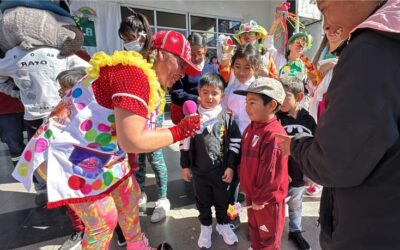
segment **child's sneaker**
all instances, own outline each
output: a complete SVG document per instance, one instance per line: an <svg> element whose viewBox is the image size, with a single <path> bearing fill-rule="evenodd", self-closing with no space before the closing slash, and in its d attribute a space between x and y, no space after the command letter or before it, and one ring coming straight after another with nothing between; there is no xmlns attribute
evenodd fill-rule
<svg viewBox="0 0 400 250"><path fill-rule="evenodd" d="M311 196L315 196L319 194L322 190L322 186L319 185L315 183L311 183L306 190L306 194L310 195Z"/></svg>
<svg viewBox="0 0 400 250"><path fill-rule="evenodd" d="M139 206L141 206L146 205L147 201L147 196L145 192L141 192L140 198L139 201Z"/></svg>
<svg viewBox="0 0 400 250"><path fill-rule="evenodd" d="M66 240L61 247L57 249L59 250L73 250L77 249L81 247L81 242L83 238L84 231L80 231L82 232L73 232L73 233L68 240Z"/></svg>
<svg viewBox="0 0 400 250"><path fill-rule="evenodd" d="M232 245L239 241L236 235L231 228L229 224L217 224L216 229L217 232L223 237L224 241L227 245Z"/></svg>
<svg viewBox="0 0 400 250"><path fill-rule="evenodd" d="M166 198L161 198L156 202L156 206L152 215L150 219L151 221L151 222L155 223L160 221L164 219L166 217L166 213L170 210L170 203L168 199Z"/></svg>
<svg viewBox="0 0 400 250"><path fill-rule="evenodd" d="M198 240L198 244L199 248L204 248L208 249L211 248L212 243L211 242L212 226L207 226L201 225L201 230L200 235Z"/></svg>

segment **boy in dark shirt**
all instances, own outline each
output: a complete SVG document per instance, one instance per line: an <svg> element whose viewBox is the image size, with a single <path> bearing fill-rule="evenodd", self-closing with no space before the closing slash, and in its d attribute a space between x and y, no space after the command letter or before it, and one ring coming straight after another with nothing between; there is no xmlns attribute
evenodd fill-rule
<svg viewBox="0 0 400 250"><path fill-rule="evenodd" d="M233 176L239 162L241 135L238 126L231 117L222 108L220 104L223 97L223 93L224 87L223 80L218 74L212 73L207 73L199 80L199 89L200 105L197 112L202 115L202 123L201 128L190 142L189 150L181 150L181 156L182 176L185 181L190 181L192 173L196 204L199 214L199 219L201 223L201 231L198 242L200 248L211 248L212 221L211 206L215 207L217 222L216 230L223 238L227 245L232 245L239 240L229 225L229 219L227 213L230 191L229 191Z"/></svg>
<svg viewBox="0 0 400 250"><path fill-rule="evenodd" d="M313 117L304 109L299 106L304 96L304 84L299 78L282 78L281 80L286 94L286 98L281 107L281 111L277 113L277 116L288 135L293 136L300 133L305 133L313 136L317 126ZM303 196L305 192L305 185L303 173L295 161L289 156L288 168L289 174L289 188L288 195L290 198L288 202L289 210L289 239L293 240L300 250L305 250L310 249L310 245L303 237L301 232L302 206Z"/></svg>

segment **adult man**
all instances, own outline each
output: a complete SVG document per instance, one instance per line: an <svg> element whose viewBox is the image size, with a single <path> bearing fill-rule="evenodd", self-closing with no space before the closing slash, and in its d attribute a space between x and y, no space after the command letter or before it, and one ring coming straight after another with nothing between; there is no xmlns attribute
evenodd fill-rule
<svg viewBox="0 0 400 250"><path fill-rule="evenodd" d="M328 91L326 111L320 119L315 137L299 137L291 138L279 136L283 141L280 147L298 161L304 174L326 187L321 200L321 234L320 241L323 249L399 249L397 234L400 215L396 208L400 205L400 138L399 134L400 100L400 61L400 0L335 1L317 0L318 5L325 18L324 28L326 32L342 29L343 39L347 39L347 43L343 49Z"/></svg>

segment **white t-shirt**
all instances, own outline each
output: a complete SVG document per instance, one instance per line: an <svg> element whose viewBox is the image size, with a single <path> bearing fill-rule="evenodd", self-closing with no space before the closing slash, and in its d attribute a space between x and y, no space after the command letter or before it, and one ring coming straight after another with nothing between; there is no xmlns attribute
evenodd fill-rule
<svg viewBox="0 0 400 250"><path fill-rule="evenodd" d="M232 112L234 119L238 125L239 129L242 134L246 128L251 122L246 111L246 97L241 95L234 94L233 92L236 90L247 90L248 86L255 80L254 76L244 83L241 83L235 78L232 79L225 90L225 95L222 104L223 109L228 112Z"/></svg>
<svg viewBox="0 0 400 250"><path fill-rule="evenodd" d="M65 57L61 56L58 49L50 48L41 48L29 51L24 50L18 47L8 50L4 58L0 60L0 84L4 83L10 76L20 90L21 100L25 109L24 120L35 120L47 117L55 106L59 103L60 99L58 92L60 87L56 80L57 75L61 72L76 67L89 67L88 63L76 55Z"/></svg>

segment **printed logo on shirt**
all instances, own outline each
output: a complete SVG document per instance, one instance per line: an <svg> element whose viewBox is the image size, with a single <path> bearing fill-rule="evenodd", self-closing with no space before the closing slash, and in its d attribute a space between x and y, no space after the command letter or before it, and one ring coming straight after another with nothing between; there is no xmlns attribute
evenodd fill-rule
<svg viewBox="0 0 400 250"><path fill-rule="evenodd" d="M21 67L25 67L39 65L46 65L49 63L45 60L40 60L42 61L30 61L20 62L21 66Z"/></svg>
<svg viewBox="0 0 400 250"><path fill-rule="evenodd" d="M255 147L257 143L259 140L259 136L258 135L254 135L253 139L252 140L252 147Z"/></svg>
<svg viewBox="0 0 400 250"><path fill-rule="evenodd" d="M298 134L303 133L307 134L312 135L312 131L307 128L301 125L296 124L294 125L290 125L284 126L284 128L289 135L294 135Z"/></svg>
<svg viewBox="0 0 400 250"><path fill-rule="evenodd" d="M264 232L269 232L269 231L266 225L263 225L259 227L259 231L260 230Z"/></svg>

